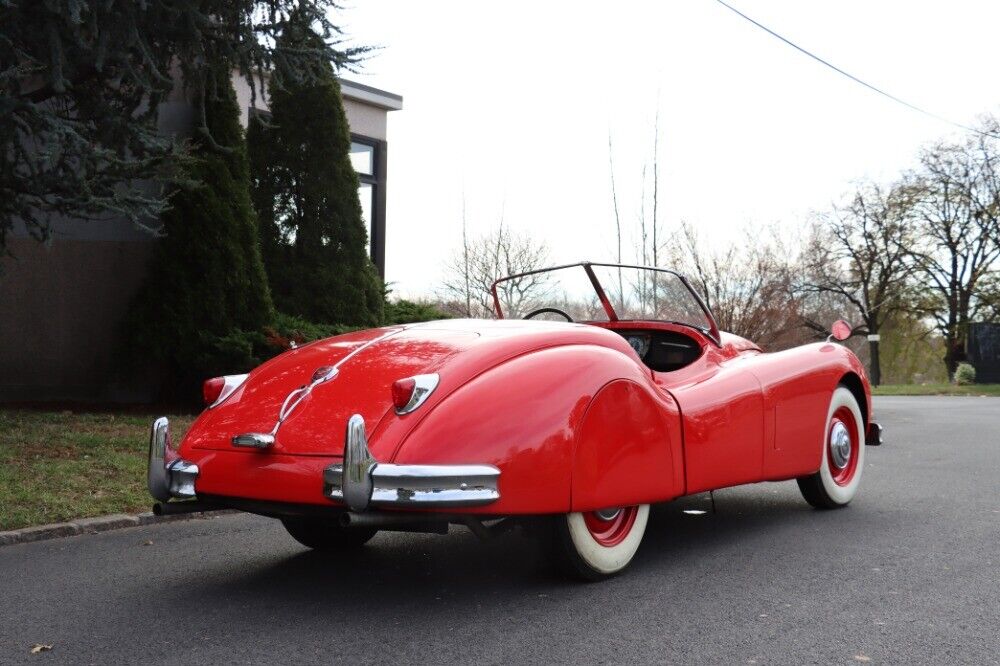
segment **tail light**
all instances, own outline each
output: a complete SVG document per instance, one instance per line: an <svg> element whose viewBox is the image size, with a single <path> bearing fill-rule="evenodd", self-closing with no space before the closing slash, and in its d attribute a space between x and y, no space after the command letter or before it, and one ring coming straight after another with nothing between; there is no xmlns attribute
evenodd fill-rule
<svg viewBox="0 0 1000 666"><path fill-rule="evenodd" d="M413 396L417 384L413 378L406 378L394 382L391 389L393 402L397 411L402 410L408 405Z"/></svg>
<svg viewBox="0 0 1000 666"><path fill-rule="evenodd" d="M203 396L204 402L207 408L211 408L221 403L240 387L249 376L246 374L210 378L203 383Z"/></svg>
<svg viewBox="0 0 1000 666"><path fill-rule="evenodd" d="M396 413L400 415L407 414L417 409L427 399L437 386L439 382L439 374L425 374L401 379L393 383L391 390L392 398Z"/></svg>

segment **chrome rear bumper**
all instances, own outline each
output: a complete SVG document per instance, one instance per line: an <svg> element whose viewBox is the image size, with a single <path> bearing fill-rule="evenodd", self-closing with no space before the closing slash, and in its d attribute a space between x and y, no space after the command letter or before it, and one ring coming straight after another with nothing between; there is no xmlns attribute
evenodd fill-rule
<svg viewBox="0 0 1000 666"><path fill-rule="evenodd" d="M150 494L159 501L166 502L173 498L187 499L195 497L195 483L200 471L197 465L177 457L171 446L169 423L167 417L160 417L154 421L151 430L148 460L147 484Z"/></svg>
<svg viewBox="0 0 1000 666"><path fill-rule="evenodd" d="M324 470L324 495L331 499L345 502L353 511L362 511L369 506L384 507L443 508L472 507L485 505L500 499L498 484L500 470L490 465L402 465L377 462L368 450L363 417L354 414L348 421L343 464L333 464Z"/></svg>
<svg viewBox="0 0 1000 666"><path fill-rule="evenodd" d="M866 434L866 439L865 444L869 446L880 446L883 442L883 427L878 423L874 421L870 421L867 433Z"/></svg>

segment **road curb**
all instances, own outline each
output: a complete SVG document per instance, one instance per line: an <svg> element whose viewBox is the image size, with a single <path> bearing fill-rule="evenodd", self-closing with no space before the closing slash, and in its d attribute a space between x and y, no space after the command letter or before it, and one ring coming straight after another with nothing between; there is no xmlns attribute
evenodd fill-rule
<svg viewBox="0 0 1000 666"><path fill-rule="evenodd" d="M149 512L137 514L117 514L88 518L83 518L66 522L30 527L7 531L0 531L0 547L79 535L92 534L120 529L186 520L210 518L237 513L237 510L225 509L206 512L159 516Z"/></svg>

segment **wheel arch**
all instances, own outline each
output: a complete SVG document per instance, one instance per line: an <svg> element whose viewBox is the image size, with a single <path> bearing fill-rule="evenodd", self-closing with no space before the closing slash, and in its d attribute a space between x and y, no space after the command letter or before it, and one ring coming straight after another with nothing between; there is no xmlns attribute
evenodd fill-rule
<svg viewBox="0 0 1000 666"><path fill-rule="evenodd" d="M680 409L673 397L655 388L650 382L620 379L608 383L595 394L587 408L577 433L572 460L572 511L584 511L665 501L684 494L684 458Z"/></svg>
<svg viewBox="0 0 1000 666"><path fill-rule="evenodd" d="M860 376L854 371L849 371L840 378L838 385L842 385L849 389L857 401L862 414L863 426L867 428L867 426L870 421L870 410L868 393L866 392L864 383Z"/></svg>

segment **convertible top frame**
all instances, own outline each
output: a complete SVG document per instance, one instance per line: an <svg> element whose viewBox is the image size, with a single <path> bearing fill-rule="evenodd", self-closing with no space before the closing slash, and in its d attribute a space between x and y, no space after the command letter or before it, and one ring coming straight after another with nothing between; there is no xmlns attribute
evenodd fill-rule
<svg viewBox="0 0 1000 666"><path fill-rule="evenodd" d="M627 264L583 261L575 263L553 266L510 275L495 280L491 286L490 291L493 301L495 313L498 319L504 319L496 286L502 282L523 277L575 267L582 267L586 273L610 321L615 322L621 321L619 317L593 269L594 266L613 268L621 268L652 271L669 274L678 278L697 303L709 322L709 328L705 329L686 322L676 322L702 330L717 345L721 344L720 332L715 318L710 309L685 276L671 269L656 267Z"/></svg>

